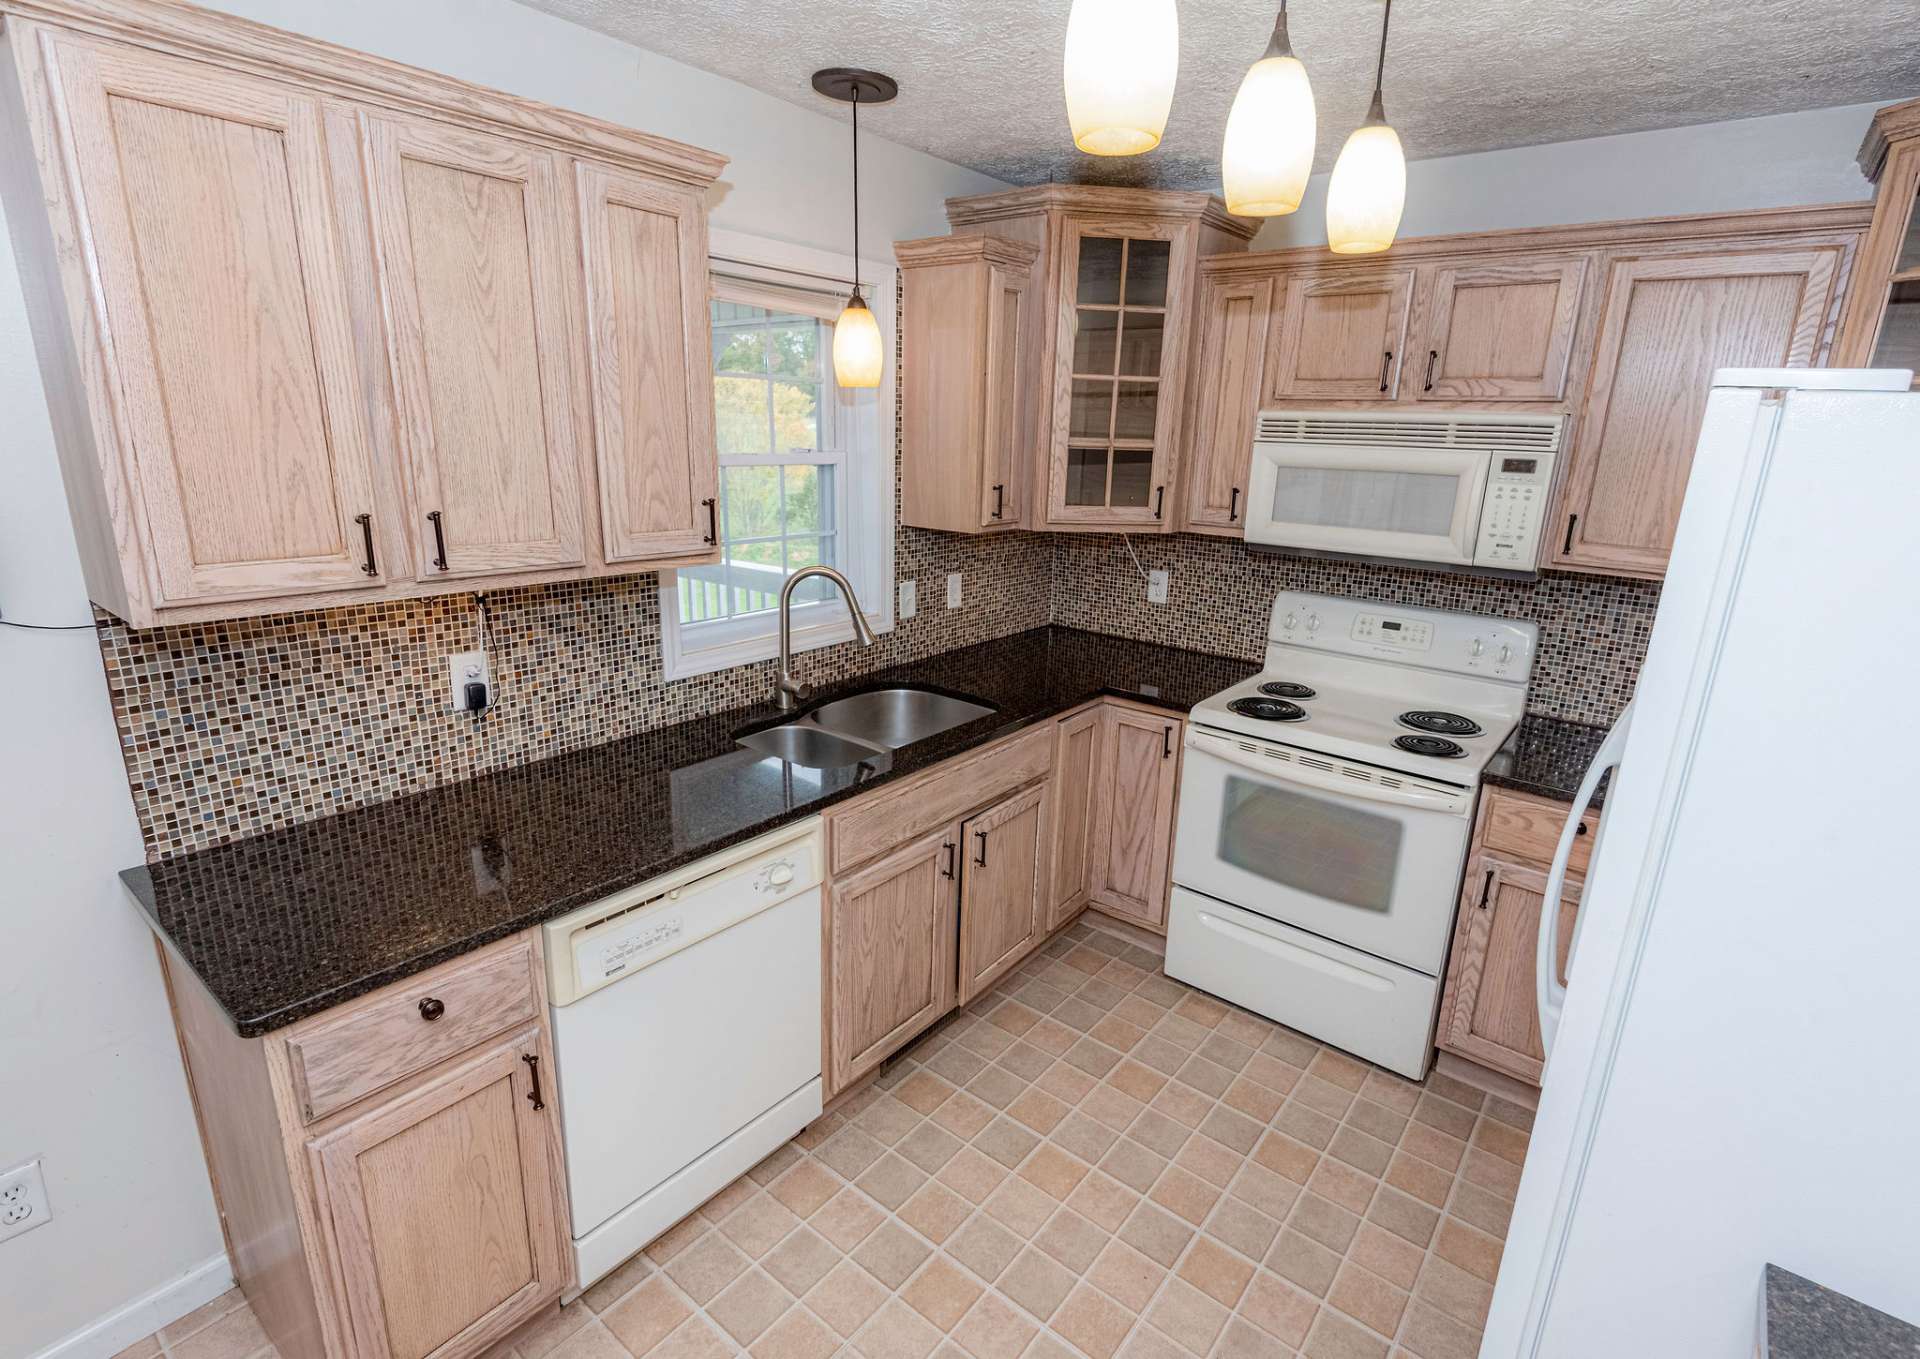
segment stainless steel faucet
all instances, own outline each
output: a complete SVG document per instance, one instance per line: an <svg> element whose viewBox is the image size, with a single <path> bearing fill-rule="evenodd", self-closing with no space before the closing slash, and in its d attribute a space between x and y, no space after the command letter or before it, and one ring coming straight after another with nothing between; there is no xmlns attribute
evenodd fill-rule
<svg viewBox="0 0 1920 1359"><path fill-rule="evenodd" d="M797 682L792 675L791 620L791 598L797 586L810 577L824 577L837 586L844 595L850 612L856 638L864 645L871 646L876 639L865 619L852 583L836 569L822 564L801 569L788 577L781 591L779 601L779 650L776 701L780 710L792 710L809 696L812 687Z"/></svg>

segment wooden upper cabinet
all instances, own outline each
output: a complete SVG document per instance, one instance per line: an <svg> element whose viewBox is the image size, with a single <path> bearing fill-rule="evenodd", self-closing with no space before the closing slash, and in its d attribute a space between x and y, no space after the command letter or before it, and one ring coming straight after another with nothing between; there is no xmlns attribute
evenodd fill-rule
<svg viewBox="0 0 1920 1359"><path fill-rule="evenodd" d="M335 1262L342 1277L354 1359L413 1359L478 1352L557 1297L572 1277L549 1062L539 1029L530 1029L447 1072L419 1089L367 1112L307 1144L312 1175L333 1239Z"/></svg>
<svg viewBox="0 0 1920 1359"><path fill-rule="evenodd" d="M1721 367L1805 366L1817 361L1847 246L1729 244L1720 249L1680 254L1620 254L1607 259L1601 320L1586 397L1572 440L1562 517L1553 547L1553 566L1649 577L1663 575L1685 491L1712 375Z"/></svg>
<svg viewBox="0 0 1920 1359"><path fill-rule="evenodd" d="M1282 277L1266 387L1267 400L1293 403L1330 400L1396 401L1405 361L1406 335L1416 272L1410 267L1340 273L1336 275Z"/></svg>
<svg viewBox="0 0 1920 1359"><path fill-rule="evenodd" d="M1049 786L1043 783L1009 798L962 823L960 839L964 854L960 908L958 1003L964 1004L987 989L1031 951L1047 933L1051 796Z"/></svg>
<svg viewBox="0 0 1920 1359"><path fill-rule="evenodd" d="M379 264L418 571L423 576L481 576L584 564L581 428L575 373L577 339L576 262L565 158L555 152L425 121L370 114L363 116L373 232Z"/></svg>
<svg viewBox="0 0 1920 1359"><path fill-rule="evenodd" d="M1272 279L1208 280L1202 284L1193 430L1182 471L1185 486L1184 525L1192 531L1240 536L1244 531L1244 512L1273 288Z"/></svg>
<svg viewBox="0 0 1920 1359"><path fill-rule="evenodd" d="M1836 366L1908 369L1916 372L1916 385L1920 385L1920 99L1878 109L1860 152L1859 164L1878 189L1872 223L1862 247L1840 336L1832 361Z"/></svg>
<svg viewBox="0 0 1920 1359"><path fill-rule="evenodd" d="M1175 798L1184 724L1177 718L1109 704L1103 711L1100 804L1095 820L1093 902L1150 929L1164 932Z"/></svg>
<svg viewBox="0 0 1920 1359"><path fill-rule="evenodd" d="M667 557L683 559L717 555L717 467L707 291L708 253L704 205L699 192L601 165L576 165L594 419L604 557L609 564Z"/></svg>
<svg viewBox="0 0 1920 1359"><path fill-rule="evenodd" d="M64 257L84 262L91 305L101 368L93 437L102 442L94 483L71 494L76 506L97 503L112 522L82 526L83 551L107 538L127 579L102 602L141 621L169 605L326 592L378 584L385 566L370 549L375 508L370 451L329 184L320 102L287 86L139 50L49 33L41 49L58 80L48 82L57 138L72 175L73 211L86 246Z"/></svg>
<svg viewBox="0 0 1920 1359"><path fill-rule="evenodd" d="M1442 1006L1438 1041L1446 1048L1479 1063L1538 1085L1544 1061L1536 992L1536 956L1540 914L1545 896L1546 874L1537 868L1485 855L1474 859L1468 866ZM1564 985L1581 884L1570 877L1562 896L1558 936L1558 976Z"/></svg>
<svg viewBox="0 0 1920 1359"><path fill-rule="evenodd" d="M897 243L903 291L901 522L949 532L975 533L1026 526L1036 373L1029 350L1033 334L1035 246L983 234Z"/></svg>
<svg viewBox="0 0 1920 1359"><path fill-rule="evenodd" d="M1419 381L1407 384L1414 399L1449 402L1502 400L1556 402L1565 396L1588 259L1580 258L1442 265L1432 270L1423 290L1423 338L1412 353Z"/></svg>

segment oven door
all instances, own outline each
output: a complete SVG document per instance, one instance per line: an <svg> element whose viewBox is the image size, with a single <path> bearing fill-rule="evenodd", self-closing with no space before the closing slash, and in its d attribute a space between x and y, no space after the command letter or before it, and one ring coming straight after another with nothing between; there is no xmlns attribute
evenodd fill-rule
<svg viewBox="0 0 1920 1359"><path fill-rule="evenodd" d="M1245 533L1250 543L1361 555L1457 564L1472 564L1491 459L1485 451L1405 447L1357 447L1260 441L1254 444Z"/></svg>
<svg viewBox="0 0 1920 1359"><path fill-rule="evenodd" d="M1447 948L1471 824L1474 791L1192 726L1186 736L1173 871L1174 883L1246 910L1437 976Z"/></svg>

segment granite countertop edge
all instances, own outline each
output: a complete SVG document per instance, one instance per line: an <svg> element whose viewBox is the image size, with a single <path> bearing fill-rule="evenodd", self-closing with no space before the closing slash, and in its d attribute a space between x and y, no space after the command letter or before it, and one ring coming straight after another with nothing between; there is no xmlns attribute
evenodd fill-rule
<svg viewBox="0 0 1920 1359"><path fill-rule="evenodd" d="M1531 712L1525 716L1482 772L1482 781L1487 785L1524 792L1571 806L1586 771L1609 729L1605 726ZM1604 780L1589 803L1597 808L1604 803L1608 781Z"/></svg>

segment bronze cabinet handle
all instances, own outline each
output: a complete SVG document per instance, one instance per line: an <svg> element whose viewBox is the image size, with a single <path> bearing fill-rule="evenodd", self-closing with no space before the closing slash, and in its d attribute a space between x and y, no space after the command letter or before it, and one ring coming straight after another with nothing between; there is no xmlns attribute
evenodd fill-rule
<svg viewBox="0 0 1920 1359"><path fill-rule="evenodd" d="M1004 512L1004 484L996 484L992 487L995 497L995 507L990 516L997 520L1003 518Z"/></svg>
<svg viewBox="0 0 1920 1359"><path fill-rule="evenodd" d="M1478 904L1479 909L1486 909L1489 903L1491 888L1495 875L1495 870L1490 869L1486 871L1482 892Z"/></svg>
<svg viewBox="0 0 1920 1359"><path fill-rule="evenodd" d="M987 866L987 832L981 831L973 832L979 840L978 856L974 861L977 866Z"/></svg>
<svg viewBox="0 0 1920 1359"><path fill-rule="evenodd" d="M1229 522L1237 521L1237 507L1241 492L1237 486L1231 489L1229 512Z"/></svg>
<svg viewBox="0 0 1920 1359"><path fill-rule="evenodd" d="M1388 350L1383 353L1379 384L1379 391L1384 392L1388 391L1389 381L1389 373L1393 357L1393 351Z"/></svg>
<svg viewBox="0 0 1920 1359"><path fill-rule="evenodd" d="M445 1004L440 1000L433 997L426 997L420 1001L418 1007L421 1017L424 1021L431 1022L439 1020L445 1014Z"/></svg>
<svg viewBox="0 0 1920 1359"><path fill-rule="evenodd" d="M1173 728L1169 726L1163 729L1163 759L1171 758L1171 739Z"/></svg>
<svg viewBox="0 0 1920 1359"><path fill-rule="evenodd" d="M1162 519L1164 511L1164 484L1155 487L1155 503L1154 516L1156 520Z"/></svg>
<svg viewBox="0 0 1920 1359"><path fill-rule="evenodd" d="M523 1054L522 1060L528 1065L532 1086L527 1097L534 1110L539 1111L546 1108L541 1091L539 1061L538 1055Z"/></svg>
<svg viewBox="0 0 1920 1359"><path fill-rule="evenodd" d="M703 536L702 542L712 545L717 545L718 541L717 522L717 501L713 498L705 498L700 502L706 509L709 522L708 532Z"/></svg>
<svg viewBox="0 0 1920 1359"><path fill-rule="evenodd" d="M436 550L436 555L432 563L436 569L444 572L449 569L441 511L436 510L428 512L427 517L433 528Z"/></svg>
<svg viewBox="0 0 1920 1359"><path fill-rule="evenodd" d="M1437 363L1438 350L1431 350L1425 376L1424 390L1429 392L1433 390L1435 367Z"/></svg>
<svg viewBox="0 0 1920 1359"><path fill-rule="evenodd" d="M355 517L355 522L360 526L363 538L364 560L361 568L366 575L373 576L378 574L375 556L370 513L361 513Z"/></svg>
<svg viewBox="0 0 1920 1359"><path fill-rule="evenodd" d="M1571 553L1576 526L1579 518L1578 512L1569 516L1563 547L1563 553Z"/></svg>
<svg viewBox="0 0 1920 1359"><path fill-rule="evenodd" d="M941 875L948 879L954 878L957 864L957 846L952 841L945 841L942 847L946 853L947 857L945 866L941 869Z"/></svg>

